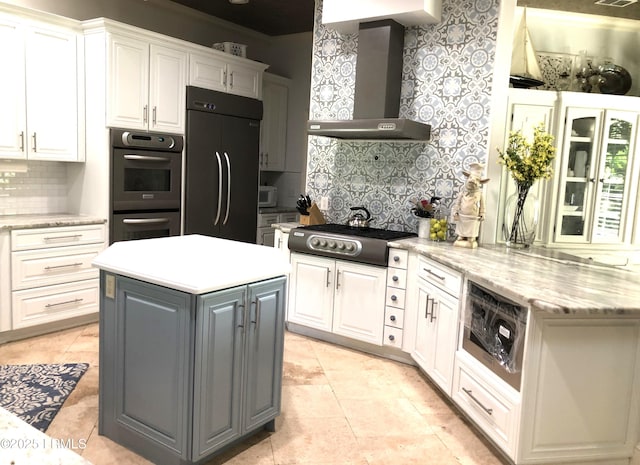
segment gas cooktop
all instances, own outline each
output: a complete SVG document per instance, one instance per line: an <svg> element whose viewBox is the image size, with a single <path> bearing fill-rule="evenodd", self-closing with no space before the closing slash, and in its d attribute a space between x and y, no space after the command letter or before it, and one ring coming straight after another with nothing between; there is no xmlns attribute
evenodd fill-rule
<svg viewBox="0 0 640 465"><path fill-rule="evenodd" d="M290 250L294 252L338 258L363 263L383 266L387 264L388 252L387 241L416 236L416 233L372 228L359 228L341 224L321 224L317 225L302 226L291 230L288 243Z"/></svg>

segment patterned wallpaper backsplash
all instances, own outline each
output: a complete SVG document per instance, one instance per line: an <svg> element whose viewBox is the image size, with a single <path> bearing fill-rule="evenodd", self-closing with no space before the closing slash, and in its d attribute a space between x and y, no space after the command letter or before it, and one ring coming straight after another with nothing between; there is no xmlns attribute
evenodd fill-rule
<svg viewBox="0 0 640 465"><path fill-rule="evenodd" d="M375 219L373 227L417 231L417 218L410 213L411 199L441 196L446 209L450 207L463 184L463 171L473 162L486 163L490 124L490 100L498 21L499 0L443 0L442 20L439 24L405 28L400 116L431 124L432 128L431 142L410 142L342 141L316 136L309 137L307 169L307 191L316 201L325 196L329 198L329 208L325 215L328 222L345 223L350 214L349 207L362 205L369 209ZM358 34L342 35L322 25L322 0L316 0L311 86L310 119L348 119L352 118L358 38Z"/></svg>
<svg viewBox="0 0 640 465"><path fill-rule="evenodd" d="M51 162L29 161L27 172L9 172L0 171L0 215L63 213L67 211L67 171L66 164L61 162Z"/></svg>

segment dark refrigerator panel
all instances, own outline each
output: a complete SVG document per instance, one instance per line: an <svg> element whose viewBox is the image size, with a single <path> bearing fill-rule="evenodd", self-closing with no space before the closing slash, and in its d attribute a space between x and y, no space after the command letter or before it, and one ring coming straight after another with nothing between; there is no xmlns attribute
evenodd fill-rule
<svg viewBox="0 0 640 465"><path fill-rule="evenodd" d="M253 243L256 239L257 216L258 180L259 167L258 161L260 122L263 104L259 101L192 87L187 87L187 110L186 155L184 234L200 234ZM234 112L242 116L230 114Z"/></svg>

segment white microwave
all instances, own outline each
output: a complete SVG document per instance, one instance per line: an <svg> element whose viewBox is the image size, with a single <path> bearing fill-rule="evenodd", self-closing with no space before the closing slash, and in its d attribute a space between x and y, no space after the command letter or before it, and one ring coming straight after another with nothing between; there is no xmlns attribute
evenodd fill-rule
<svg viewBox="0 0 640 465"><path fill-rule="evenodd" d="M259 186L259 192L258 207L275 207L277 204L277 188L274 186Z"/></svg>

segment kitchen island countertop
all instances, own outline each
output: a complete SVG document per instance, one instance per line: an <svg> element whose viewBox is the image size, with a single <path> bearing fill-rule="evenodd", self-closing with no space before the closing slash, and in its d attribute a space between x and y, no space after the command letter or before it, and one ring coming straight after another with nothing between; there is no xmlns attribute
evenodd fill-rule
<svg viewBox="0 0 640 465"><path fill-rule="evenodd" d="M284 275L289 273L290 266L285 257L278 250L271 247L199 235L187 235L128 241L116 242L97 256L93 261L93 265L104 270L147 282L197 295Z"/></svg>
<svg viewBox="0 0 640 465"><path fill-rule="evenodd" d="M0 215L0 230L27 229L52 227L69 226L92 224L101 224L106 223L106 219L92 216L78 215L61 213L57 214L41 214L19 215Z"/></svg>
<svg viewBox="0 0 640 465"><path fill-rule="evenodd" d="M389 246L417 252L460 272L476 283L487 286L514 300L531 305L534 310L560 314L574 314L579 315L640 313L640 274L611 266L600 265L577 260L560 259L537 252L536 248L528 249L512 249L502 246L483 246L473 249L455 247L450 243L442 243L419 238L411 238L390 242Z"/></svg>

